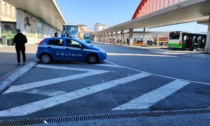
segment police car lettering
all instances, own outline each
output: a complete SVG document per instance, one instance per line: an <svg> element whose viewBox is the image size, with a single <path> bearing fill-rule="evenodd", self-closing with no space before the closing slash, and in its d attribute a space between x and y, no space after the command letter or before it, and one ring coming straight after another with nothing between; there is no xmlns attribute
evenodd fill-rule
<svg viewBox="0 0 210 126"><path fill-rule="evenodd" d="M75 57L75 56L80 57L84 56L80 53L76 54L78 53L68 53L60 52L56 52L56 55L59 56L71 56Z"/></svg>

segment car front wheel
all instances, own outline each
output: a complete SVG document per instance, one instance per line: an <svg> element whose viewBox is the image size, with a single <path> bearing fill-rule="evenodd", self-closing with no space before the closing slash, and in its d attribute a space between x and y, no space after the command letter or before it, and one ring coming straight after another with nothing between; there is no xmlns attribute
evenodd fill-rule
<svg viewBox="0 0 210 126"><path fill-rule="evenodd" d="M40 59L41 59L42 63L47 64L51 62L52 60L51 56L48 54L43 54Z"/></svg>
<svg viewBox="0 0 210 126"><path fill-rule="evenodd" d="M87 59L88 63L93 64L97 63L98 61L98 57L95 55L89 55Z"/></svg>

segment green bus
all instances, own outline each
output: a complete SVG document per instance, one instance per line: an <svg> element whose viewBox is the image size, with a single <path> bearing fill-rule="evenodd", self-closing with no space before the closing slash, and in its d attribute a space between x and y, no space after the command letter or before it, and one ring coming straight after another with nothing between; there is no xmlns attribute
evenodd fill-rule
<svg viewBox="0 0 210 126"><path fill-rule="evenodd" d="M195 49L204 49L205 47L207 35L205 34L191 33L179 31L174 31L169 33L169 39L168 48L186 49L194 50Z"/></svg>

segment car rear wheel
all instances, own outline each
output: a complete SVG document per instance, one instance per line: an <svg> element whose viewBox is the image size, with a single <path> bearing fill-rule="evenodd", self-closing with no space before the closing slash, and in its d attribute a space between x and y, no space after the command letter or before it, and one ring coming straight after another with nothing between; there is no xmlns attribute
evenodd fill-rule
<svg viewBox="0 0 210 126"><path fill-rule="evenodd" d="M48 54L43 54L40 59L41 59L42 63L47 64L51 62L52 60L51 56Z"/></svg>
<svg viewBox="0 0 210 126"><path fill-rule="evenodd" d="M98 57L95 55L89 55L87 59L88 63L93 64L97 63L98 61Z"/></svg>

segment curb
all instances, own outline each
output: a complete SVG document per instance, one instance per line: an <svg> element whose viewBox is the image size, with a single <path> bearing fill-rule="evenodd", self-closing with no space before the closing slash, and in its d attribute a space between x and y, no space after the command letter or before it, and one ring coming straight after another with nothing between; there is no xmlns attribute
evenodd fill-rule
<svg viewBox="0 0 210 126"><path fill-rule="evenodd" d="M35 66L38 62L37 63L34 59L34 61L32 61L20 68L18 68L11 72L13 74L11 74L5 78L1 81L0 82L0 94L1 94L9 87L18 79L31 69Z"/></svg>

